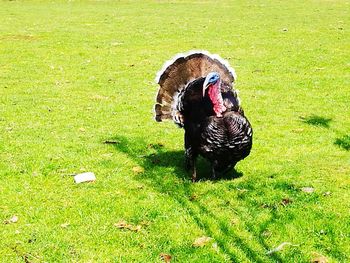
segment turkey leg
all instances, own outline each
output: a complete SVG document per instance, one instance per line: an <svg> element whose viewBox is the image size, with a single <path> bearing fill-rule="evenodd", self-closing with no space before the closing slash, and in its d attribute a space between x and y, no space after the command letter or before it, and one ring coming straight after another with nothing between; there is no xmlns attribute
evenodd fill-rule
<svg viewBox="0 0 350 263"><path fill-rule="evenodd" d="M197 178L196 169L196 158L198 154L192 149L194 149L190 142L191 142L191 139L189 138L188 133L185 132L185 166L186 170L190 170L192 173L192 182L195 182Z"/></svg>
<svg viewBox="0 0 350 263"><path fill-rule="evenodd" d="M195 161L196 163L196 157L193 155L192 148L190 147L185 150L185 166L186 170L190 170L192 174L192 182L195 182L196 180L197 175L196 174L196 166Z"/></svg>

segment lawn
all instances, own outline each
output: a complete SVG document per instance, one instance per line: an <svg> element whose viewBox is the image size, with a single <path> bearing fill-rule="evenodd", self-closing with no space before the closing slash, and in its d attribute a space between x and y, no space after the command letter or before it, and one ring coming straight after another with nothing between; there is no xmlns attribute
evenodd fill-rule
<svg viewBox="0 0 350 263"><path fill-rule="evenodd" d="M167 261L178 262L350 262L350 26L350 1L275 1L0 1L0 262L156 262ZM157 88L153 78L164 62L177 53L201 48L226 58L236 70L242 105L254 129L253 149L250 156L238 164L235 173L215 181L209 179L208 164L202 159L199 165L200 182L191 183L189 174L183 168L183 131L170 122L158 123L152 119L152 109ZM75 184L72 175L92 171L98 177L95 183Z"/></svg>

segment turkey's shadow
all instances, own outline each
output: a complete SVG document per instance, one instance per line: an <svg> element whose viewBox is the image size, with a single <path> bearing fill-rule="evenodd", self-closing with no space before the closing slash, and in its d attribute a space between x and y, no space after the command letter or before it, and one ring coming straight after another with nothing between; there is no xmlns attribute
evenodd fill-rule
<svg viewBox="0 0 350 263"><path fill-rule="evenodd" d="M168 195L174 200L192 217L198 228L202 230L206 236L212 237L225 254L227 255L231 262L240 262L240 259L232 249L232 244L226 241L229 239L234 245L235 249L239 249L251 262L264 262L264 255L259 254L249 241L241 236L231 225L229 221L218 216L210 207L197 200L196 191L196 186L190 181L191 175L184 167L184 150L169 150L161 143L157 143L146 140L142 138L128 138L124 136L117 136L104 142L110 144L119 152L126 155L145 170L135 178L143 183L147 184L160 193ZM211 180L211 168L209 163L202 158L198 158L197 169L200 180ZM260 250L266 251L270 248L261 235L261 234L273 221L268 220L256 234L258 242L260 246ZM232 171L215 180L228 180L242 176L242 172ZM282 261L278 255L270 255L277 262ZM215 231L208 222L211 220L215 221ZM255 226L248 228L249 233L254 232Z"/></svg>
<svg viewBox="0 0 350 263"><path fill-rule="evenodd" d="M143 139L139 138L128 139L123 136L117 136L105 142L113 144L116 149L130 157L146 170L154 170L159 167L168 167L172 168L178 178L187 179L191 179L191 173L185 169L185 158L183 150L170 150L165 148L163 144L159 143L153 143L147 142ZM231 180L243 176L243 173L235 170L234 168L224 173L217 173L216 178L212 179L210 164L203 158L199 156L196 163L198 179L199 181L210 180L214 181L221 180Z"/></svg>

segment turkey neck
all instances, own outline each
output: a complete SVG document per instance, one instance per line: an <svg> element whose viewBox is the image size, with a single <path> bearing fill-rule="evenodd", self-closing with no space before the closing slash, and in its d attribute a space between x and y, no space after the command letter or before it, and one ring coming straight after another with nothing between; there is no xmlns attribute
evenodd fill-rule
<svg viewBox="0 0 350 263"><path fill-rule="evenodd" d="M214 84L209 86L208 90L208 94L209 98L213 105L213 111L214 111L216 116L218 117L222 117L222 113L226 110L226 107L224 105L222 96L220 88L220 81L218 81Z"/></svg>

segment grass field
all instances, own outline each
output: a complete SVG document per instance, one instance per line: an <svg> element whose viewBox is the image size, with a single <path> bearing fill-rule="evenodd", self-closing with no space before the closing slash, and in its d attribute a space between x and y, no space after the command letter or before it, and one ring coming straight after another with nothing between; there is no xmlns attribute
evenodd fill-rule
<svg viewBox="0 0 350 263"><path fill-rule="evenodd" d="M56 1L0 1L0 262L161 262L160 254L170 255L173 262L350 262L350 112L350 1L328 1ZM157 123L152 120L152 108L157 87L153 80L163 63L177 53L200 48L219 54L231 63L238 75L237 87L246 113L254 128L254 143L251 155L237 165L235 175L215 181L208 180L208 166L202 159L199 170L200 182L193 184L183 167L183 131L171 123ZM72 175L88 171L95 172L97 179L96 183L75 184ZM192 244L200 237L211 237L199 247ZM290 242L282 250L267 254L284 242ZM123 222L130 225L123 229L116 227ZM312 193L305 192L304 187L311 187Z"/></svg>

